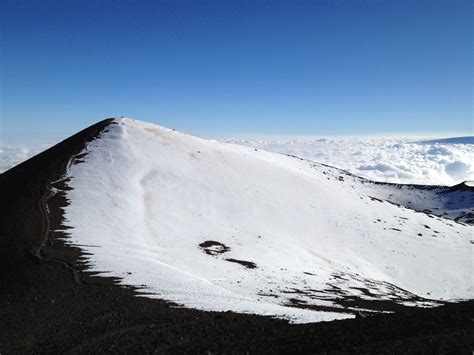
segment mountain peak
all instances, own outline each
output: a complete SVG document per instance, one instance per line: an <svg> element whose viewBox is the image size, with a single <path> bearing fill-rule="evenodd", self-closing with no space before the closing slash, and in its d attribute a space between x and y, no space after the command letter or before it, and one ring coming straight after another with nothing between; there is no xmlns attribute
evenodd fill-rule
<svg viewBox="0 0 474 355"><path fill-rule="evenodd" d="M127 118L115 120L69 164L67 199L71 202L64 210L69 243L80 246L86 252L89 270L121 278L123 283L138 287L144 292L186 306L205 310L245 312L277 316L297 322L309 322L353 317L362 303L371 313L380 310L380 301L387 305L384 311L417 305L436 306L446 301L473 297L470 282L469 236L472 227L395 204L399 203L420 210L442 205L464 208L461 202L449 205L445 199L455 195L443 194L438 190L377 184L330 167L298 158L241 146L210 141L183 134L167 128ZM439 264L450 266L440 270Z"/></svg>

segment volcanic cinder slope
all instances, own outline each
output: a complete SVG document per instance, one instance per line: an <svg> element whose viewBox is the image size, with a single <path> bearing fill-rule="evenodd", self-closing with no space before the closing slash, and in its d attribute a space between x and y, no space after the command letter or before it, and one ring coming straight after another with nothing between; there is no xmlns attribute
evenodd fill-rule
<svg viewBox="0 0 474 355"><path fill-rule="evenodd" d="M230 311L275 316L295 322L315 322L354 317L356 312L395 311L403 307L440 305L446 302L473 298L472 267L473 227L466 223L472 222L473 189L464 184L452 189L380 184L359 178L334 168L297 158L241 146L204 140L158 126L124 118L115 120L79 154L71 159L66 173L68 205L64 207L66 234L65 242L81 248L85 253L85 262L89 271L118 278L121 284L135 286L144 296L164 299L185 307L213 311Z"/></svg>

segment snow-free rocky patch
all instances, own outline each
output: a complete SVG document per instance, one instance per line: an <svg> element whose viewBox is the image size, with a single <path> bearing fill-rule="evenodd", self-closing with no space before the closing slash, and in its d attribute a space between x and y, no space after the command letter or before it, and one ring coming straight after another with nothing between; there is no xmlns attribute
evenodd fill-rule
<svg viewBox="0 0 474 355"><path fill-rule="evenodd" d="M122 284L135 286L147 297L161 298L183 306L204 310L245 312L280 317L295 322L324 321L352 317L359 311L391 311L403 306L436 306L444 302L472 298L472 226L448 218L473 211L472 189L455 191L455 205L446 205L435 191L395 185L375 184L328 166L293 157L242 146L204 140L158 126L129 119L117 119L80 154L80 165L71 160L67 174L69 178L67 196L70 203L65 209L65 224L70 228L68 242L82 247L90 271L120 278ZM430 206L446 218L416 211L405 204L408 200L419 207Z"/></svg>

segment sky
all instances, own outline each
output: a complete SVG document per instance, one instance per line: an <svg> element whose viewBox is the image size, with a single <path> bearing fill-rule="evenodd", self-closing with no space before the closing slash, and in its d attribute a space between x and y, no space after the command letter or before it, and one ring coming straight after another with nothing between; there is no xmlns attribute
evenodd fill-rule
<svg viewBox="0 0 474 355"><path fill-rule="evenodd" d="M65 137L106 117L127 116L202 136L248 133L269 134L349 135L380 133L447 134L455 133L472 135L472 1L466 1L181 1L83 0L41 1L3 0L0 5L1 39L1 102L0 139Z"/></svg>

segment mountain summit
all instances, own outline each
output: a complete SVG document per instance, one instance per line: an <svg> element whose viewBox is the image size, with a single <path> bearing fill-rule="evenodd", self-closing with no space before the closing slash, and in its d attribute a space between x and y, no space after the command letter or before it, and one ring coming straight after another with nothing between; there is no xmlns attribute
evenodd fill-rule
<svg viewBox="0 0 474 355"><path fill-rule="evenodd" d="M465 189L375 183L328 166L298 158L241 146L200 139L158 126L126 118L112 120L98 138L88 143L83 151L71 158L67 169L65 194L69 203L64 209L64 224L67 228L67 243L78 246L84 251L88 270L120 279L121 284L135 286L145 296L167 300L186 307L215 311L230 311L276 316L296 322L312 322L354 317L358 312L396 311L405 307L441 305L446 302L472 298L472 225L473 189L466 185Z"/></svg>

